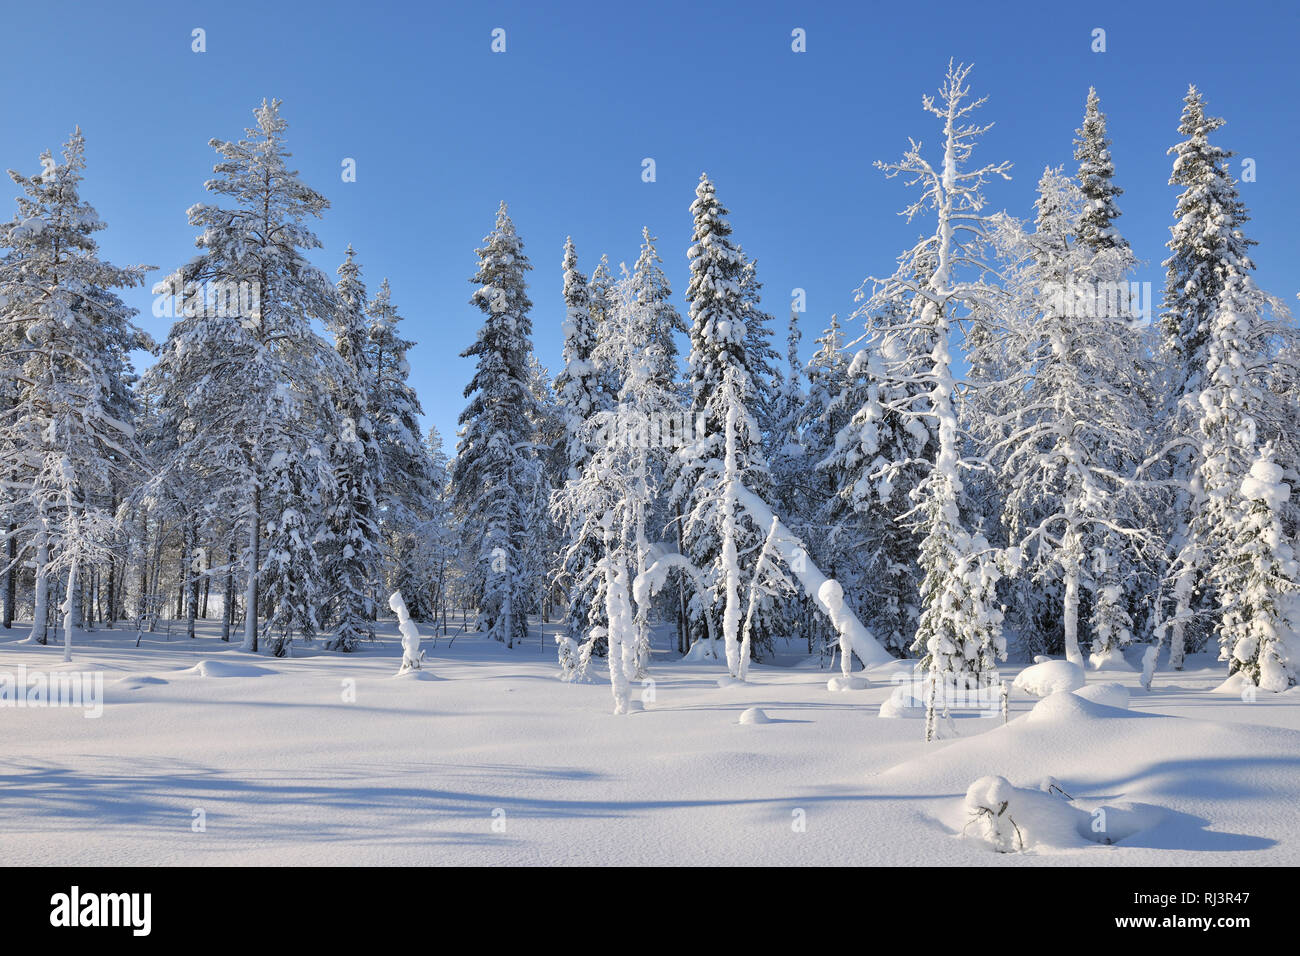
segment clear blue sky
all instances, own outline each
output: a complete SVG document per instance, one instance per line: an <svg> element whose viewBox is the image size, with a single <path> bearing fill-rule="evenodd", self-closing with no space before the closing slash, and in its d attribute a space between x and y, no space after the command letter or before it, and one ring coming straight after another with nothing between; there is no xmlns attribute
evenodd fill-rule
<svg viewBox="0 0 1300 956"><path fill-rule="evenodd" d="M209 138L238 139L262 97L281 97L297 168L333 202L316 229L325 246L314 258L332 277L348 242L356 247L372 292L387 274L413 340L412 375L430 422L441 427L450 449L470 365L456 355L472 341L481 316L468 302L476 249L505 198L532 260L535 342L542 363L559 370L561 246L570 233L587 272L605 251L614 264L635 261L643 223L655 234L680 303L694 187L702 169L714 177L741 243L758 261L767 306L783 327L792 287L806 288L805 353L832 311L847 317L864 276L885 273L918 232L895 215L908 197L900 181L886 181L870 163L899 157L909 134L934 146L937 129L919 107L920 95L937 87L950 56L974 62L973 89L990 97L984 115L997 123L977 158L1015 161L1014 180L991 190L992 205L1029 216L1035 183L1045 164L1068 164L1088 85L1096 84L1109 117L1125 233L1146 265L1138 278L1158 288L1175 190L1166 183L1183 93L1195 81L1227 122L1219 142L1257 161L1258 181L1244 184L1262 285L1294 302L1300 246L1296 169L1300 5L1293 3L972 3L418 3L364 2L81 3L4 1L0 24L0 167L36 173L40 150L57 147L77 123L87 135L89 168L84 193L110 225L100 242L112 261L174 267L192 255L194 231L184 217L212 170ZM167 323L150 315L150 294L129 295L147 329L161 339ZM507 30L507 53L490 52L491 30ZM793 28L807 30L807 53L790 51ZM191 30L206 29L207 53L191 52ZM1091 30L1107 32L1107 53L1091 53ZM357 182L340 181L345 156L357 160ZM640 180L644 157L657 161L657 183Z"/></svg>

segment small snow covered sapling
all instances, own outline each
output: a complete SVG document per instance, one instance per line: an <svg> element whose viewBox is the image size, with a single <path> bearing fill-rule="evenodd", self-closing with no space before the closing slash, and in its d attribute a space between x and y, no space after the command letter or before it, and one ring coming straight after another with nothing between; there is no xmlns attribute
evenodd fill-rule
<svg viewBox="0 0 1300 956"><path fill-rule="evenodd" d="M399 674L420 669L424 654L420 649L421 636L416 625L411 619L405 602L400 590L393 592L389 599L389 606L397 616L398 624L402 636L403 658Z"/></svg>
<svg viewBox="0 0 1300 956"><path fill-rule="evenodd" d="M1008 811L1014 789L1004 777L993 776L979 779L969 788L966 798L967 808L971 816L966 828L975 823L980 823L984 829L983 838L999 852L1016 852L1025 850L1025 842L1022 832Z"/></svg>

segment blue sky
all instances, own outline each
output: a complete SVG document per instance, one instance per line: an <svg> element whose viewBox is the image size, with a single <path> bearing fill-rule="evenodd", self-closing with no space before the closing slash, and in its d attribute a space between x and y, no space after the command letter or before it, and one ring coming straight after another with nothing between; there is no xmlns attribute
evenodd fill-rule
<svg viewBox="0 0 1300 956"><path fill-rule="evenodd" d="M740 243L757 259L767 306L784 330L791 288L806 288L805 355L832 312L852 313L854 291L868 274L884 274L921 230L898 217L908 192L870 164L899 157L909 135L936 146L938 133L919 96L937 87L950 57L974 62L973 89L989 98L984 117L996 123L976 159L1014 161L1013 180L990 190L992 206L1030 216L1034 184L1045 165L1072 164L1071 142L1090 83L1097 86L1110 121L1125 233L1146 265L1137 278L1159 288L1175 190L1166 184L1182 96L1194 81L1227 123L1218 141L1257 162L1257 181L1242 184L1262 285L1294 302L1300 253L1295 163L1300 76L1294 68L1300 6L1293 3L1091 3L1051 9L1040 3L516 3L262 2L93 4L4 0L0 88L0 167L36 173L40 150L58 147L77 123L87 135L89 169L83 194L110 224L99 240L108 259L172 268L192 255L194 231L185 220L215 162L209 138L238 139L262 97L281 97L296 167L333 202L316 229L325 246L313 259L332 276L349 241L356 247L372 292L389 275L412 350L412 378L427 412L451 445L471 364L456 355L472 341L481 316L468 302L477 248L505 198L531 258L536 351L553 373L560 367L561 247L570 234L587 272L604 251L614 264L635 261L642 224L651 227L681 305L694 187L702 170L714 177ZM161 339L168 323L150 315L151 294L130 294L146 328ZM791 52L791 29L807 30L807 53ZM490 52L491 30L506 29L506 53ZM191 52L192 29L206 30L207 53ZM1091 52L1092 30L1105 29L1107 52ZM341 162L357 162L357 182L342 182ZM657 182L640 179L645 157L656 161Z"/></svg>

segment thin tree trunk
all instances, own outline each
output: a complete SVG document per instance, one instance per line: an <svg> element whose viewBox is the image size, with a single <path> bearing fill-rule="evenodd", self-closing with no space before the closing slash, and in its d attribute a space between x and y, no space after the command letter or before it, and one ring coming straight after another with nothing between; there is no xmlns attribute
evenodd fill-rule
<svg viewBox="0 0 1300 956"><path fill-rule="evenodd" d="M6 553L5 561L6 565L4 588L3 628L11 629L15 615L15 610L17 575L16 561L17 555L16 524L10 523L7 530Z"/></svg>
<svg viewBox="0 0 1300 956"><path fill-rule="evenodd" d="M200 560L197 544L197 536L191 519L187 524L185 536L184 563L188 576L184 578L186 594L186 632L188 638L194 639L199 595L200 581L198 564Z"/></svg>
<svg viewBox="0 0 1300 956"><path fill-rule="evenodd" d="M178 573L176 609L174 618L178 620L185 615L185 601L188 579L187 571L189 562L187 545L188 535L184 535L178 561Z"/></svg>
<svg viewBox="0 0 1300 956"><path fill-rule="evenodd" d="M78 560L74 557L69 571L63 613L64 647L64 662L72 662L72 634L74 625L75 605L76 598L79 586L78 575Z"/></svg>
<svg viewBox="0 0 1300 956"><path fill-rule="evenodd" d="M245 598L245 618L243 650L256 653L258 649L258 606L257 579L259 560L260 530L260 497L259 490L254 482L252 489L252 506L248 524L248 537L247 576Z"/></svg>
<svg viewBox="0 0 1300 956"><path fill-rule="evenodd" d="M149 579L149 560L150 554L148 545L147 522L147 517L142 528L142 532L137 601L137 629L143 629L143 624L147 617L148 613Z"/></svg>
<svg viewBox="0 0 1300 956"><path fill-rule="evenodd" d="M105 620L107 629L113 628L116 618L116 603L117 597L116 578L118 573L117 562L115 558L110 558L108 578L106 584L106 593L105 598L107 606Z"/></svg>
<svg viewBox="0 0 1300 956"><path fill-rule="evenodd" d="M232 538L227 550L227 567L223 603L223 619L221 640L229 642L235 614L235 598L234 575L235 550Z"/></svg>

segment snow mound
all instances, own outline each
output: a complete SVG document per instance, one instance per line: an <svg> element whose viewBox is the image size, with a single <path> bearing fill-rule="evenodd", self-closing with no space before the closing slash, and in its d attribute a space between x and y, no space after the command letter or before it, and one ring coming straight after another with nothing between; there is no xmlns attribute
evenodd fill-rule
<svg viewBox="0 0 1300 956"><path fill-rule="evenodd" d="M1094 670L1112 670L1126 672L1132 672L1136 669L1127 661L1122 651L1115 647L1107 652L1090 654L1089 665Z"/></svg>
<svg viewBox="0 0 1300 956"><path fill-rule="evenodd" d="M1130 697L1128 690L1124 685L1114 682L1089 684L1072 692L1077 696L1089 701L1109 707L1120 709L1128 709Z"/></svg>
<svg viewBox="0 0 1300 956"><path fill-rule="evenodd" d="M905 692L900 693L901 688L880 704L878 716L882 718L894 719L899 718L923 718L926 714L926 707L924 702Z"/></svg>
<svg viewBox="0 0 1300 956"><path fill-rule="evenodd" d="M1045 697L1036 704L1025 717L1026 722L1033 724L1051 723L1068 724L1116 716L1116 708L1093 701L1071 691L1059 691Z"/></svg>
<svg viewBox="0 0 1300 956"><path fill-rule="evenodd" d="M1243 671L1238 671L1212 689L1211 693L1228 695L1238 697L1244 702L1253 702L1260 694L1296 694L1300 689L1300 685L1296 685L1281 691L1273 691L1267 688L1255 685L1246 675Z"/></svg>
<svg viewBox="0 0 1300 956"><path fill-rule="evenodd" d="M191 668L181 671L184 673L209 678L254 677L276 673L276 671L256 665L218 660L203 660Z"/></svg>
<svg viewBox="0 0 1300 956"><path fill-rule="evenodd" d="M1247 686L1253 686L1243 672L1239 671L1230 676L1220 684L1212 689L1212 693L1242 697Z"/></svg>
<svg viewBox="0 0 1300 956"><path fill-rule="evenodd" d="M130 690L139 689L145 686L160 685L168 684L167 680L149 675L127 675L114 682L118 686Z"/></svg>
<svg viewBox="0 0 1300 956"><path fill-rule="evenodd" d="M743 725L762 724L772 723L771 720L761 708L755 707L751 707L742 712L739 719L739 723Z"/></svg>
<svg viewBox="0 0 1300 956"><path fill-rule="evenodd" d="M1068 797L1059 786L1055 788L1030 789L1015 787L1003 776L986 776L975 781L967 790L964 806L970 819L963 831L963 836L980 838L998 852L1019 852L1035 848L1072 849L1095 844L1112 845L1158 825L1166 818L1166 812L1159 807L1146 804L1123 803L1087 807Z"/></svg>
<svg viewBox="0 0 1300 956"><path fill-rule="evenodd" d="M1082 843L1079 827L1088 818L1061 795L1041 791L1015 787L1004 776L984 776L971 784L965 795L964 806L970 820L962 832L964 836L976 836L999 852L1019 852L1039 846L1068 849Z"/></svg>
<svg viewBox="0 0 1300 956"><path fill-rule="evenodd" d="M702 638L693 643L681 660L694 662L718 660L723 656L721 640L711 640L707 638Z"/></svg>
<svg viewBox="0 0 1300 956"><path fill-rule="evenodd" d="M870 686L870 682L866 678L858 676L851 676L835 675L827 680L827 689L834 692L865 689Z"/></svg>
<svg viewBox="0 0 1300 956"><path fill-rule="evenodd" d="M1061 660L1046 660L1031 666L1020 672L1014 680L1014 687L1032 696L1046 697L1060 690L1072 691L1084 686L1086 679L1083 669L1072 662Z"/></svg>
<svg viewBox="0 0 1300 956"><path fill-rule="evenodd" d="M397 679L411 681L440 681L444 679L427 670L426 669L415 669L399 670L397 674L392 675L392 679Z"/></svg>

